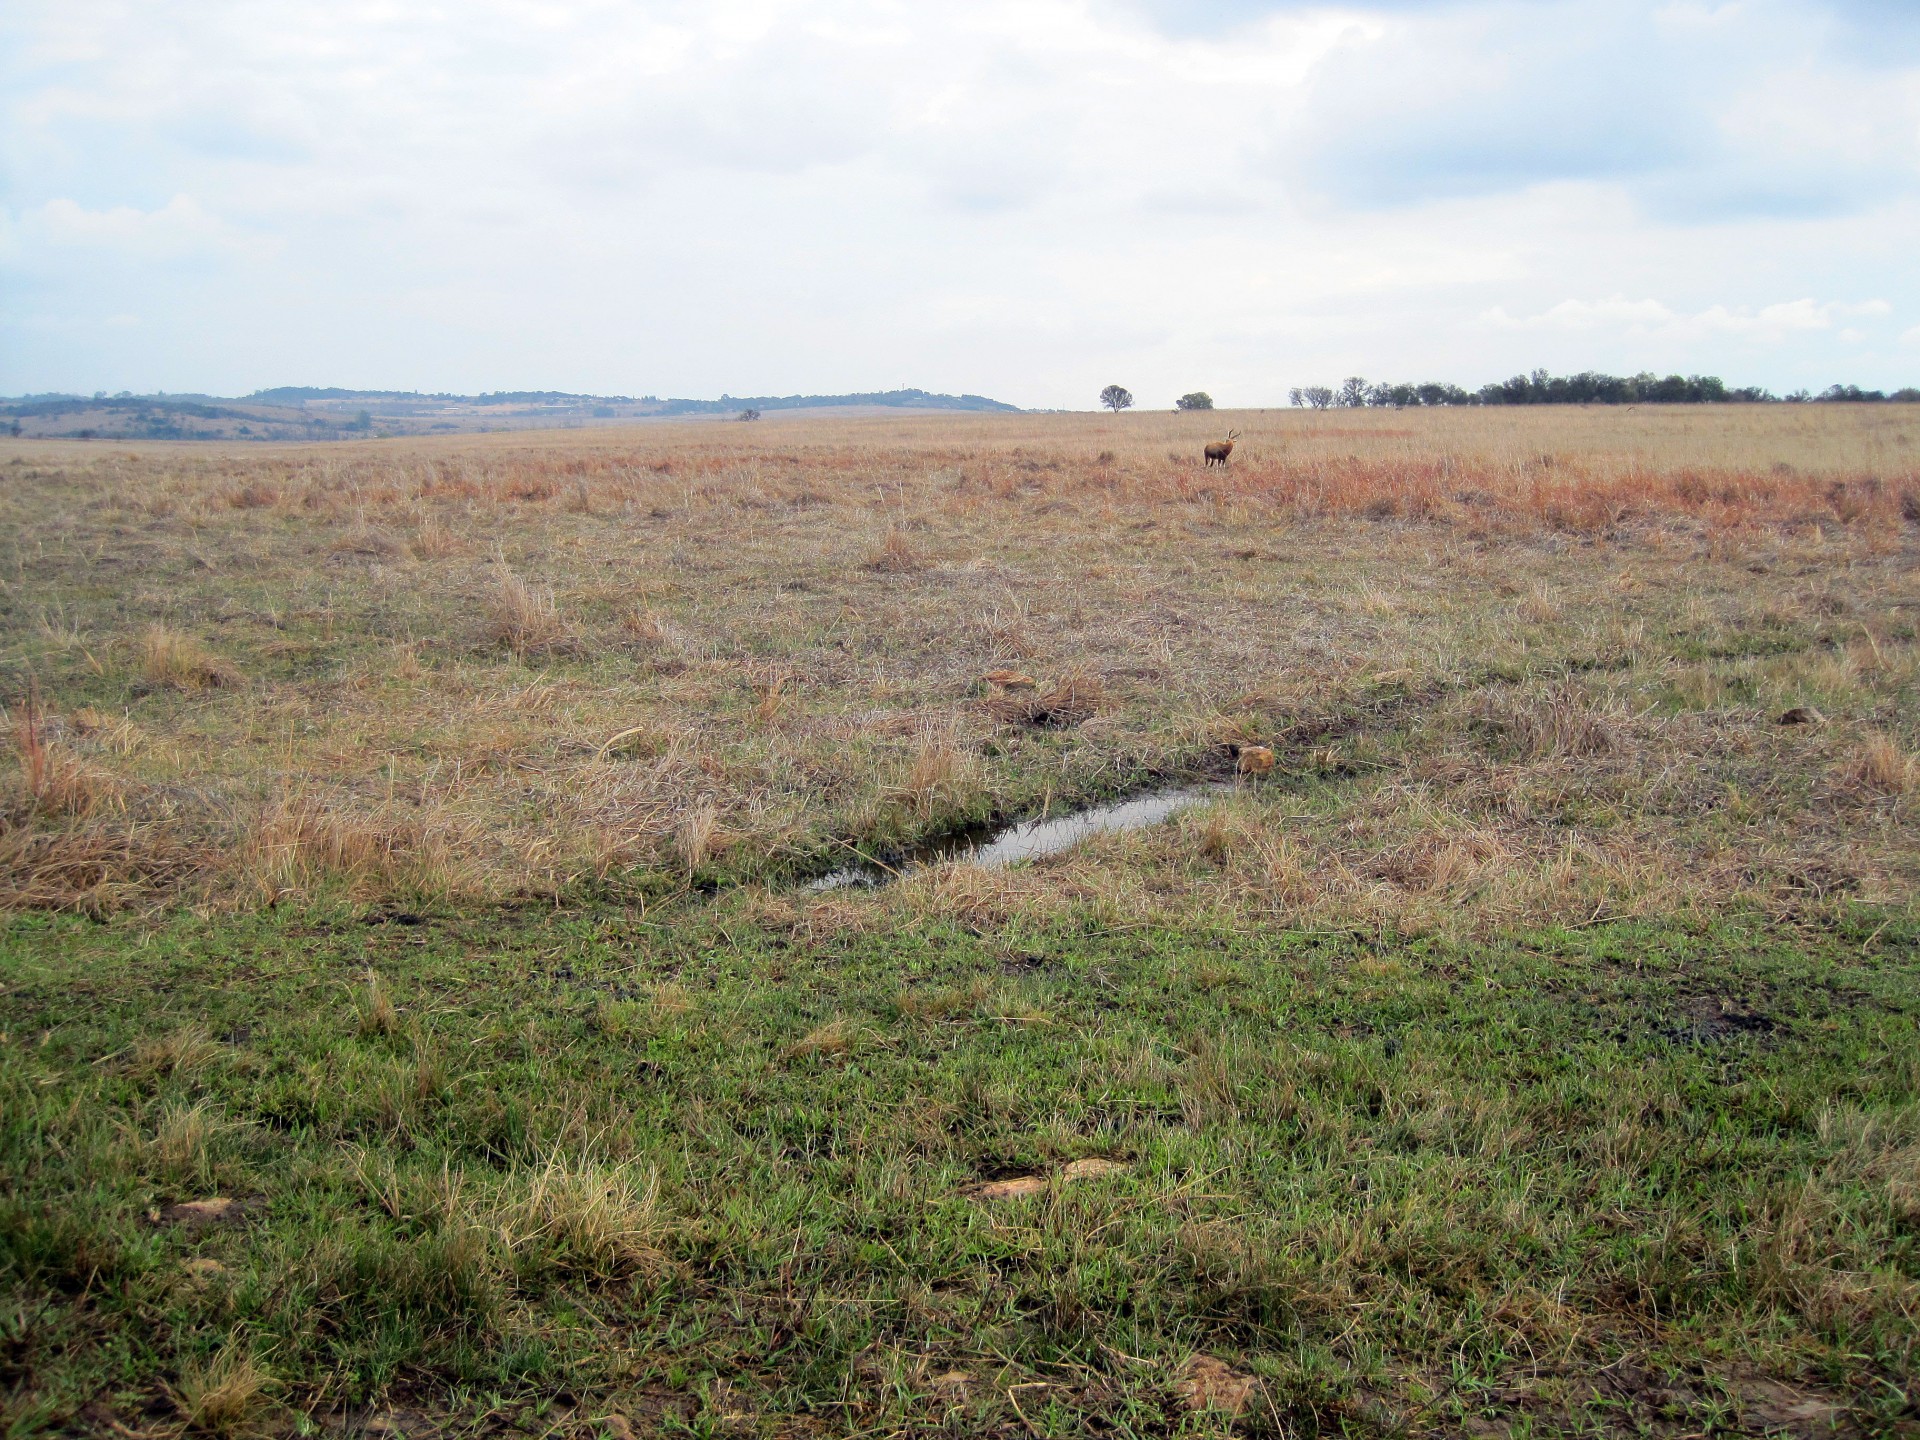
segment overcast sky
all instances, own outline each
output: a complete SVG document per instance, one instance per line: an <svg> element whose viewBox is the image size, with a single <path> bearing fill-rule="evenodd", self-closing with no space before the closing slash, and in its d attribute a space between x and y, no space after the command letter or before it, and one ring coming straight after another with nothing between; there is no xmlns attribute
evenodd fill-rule
<svg viewBox="0 0 1920 1440"><path fill-rule="evenodd" d="M466 391L523 387L698 397L919 387L1083 409L1112 380L1155 407L1194 387L1236 406L1284 403L1288 387L1346 376L1479 383L1533 367L1704 372L1776 388L1920 384L1920 0L1369 0L1344 6L1265 0L414 0L6 0L0 18L0 391L242 391L286 383Z"/></svg>

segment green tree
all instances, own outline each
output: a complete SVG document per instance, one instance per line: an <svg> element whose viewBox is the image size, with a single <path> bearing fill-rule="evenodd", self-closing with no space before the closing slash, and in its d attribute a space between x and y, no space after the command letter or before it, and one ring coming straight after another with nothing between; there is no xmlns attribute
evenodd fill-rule
<svg viewBox="0 0 1920 1440"><path fill-rule="evenodd" d="M1134 398L1129 390L1117 384L1110 384L1100 391L1099 401L1116 414L1123 409L1132 407Z"/></svg>
<svg viewBox="0 0 1920 1440"><path fill-rule="evenodd" d="M1212 410L1215 404L1207 392L1191 392L1179 398L1175 407L1181 411L1191 411Z"/></svg>

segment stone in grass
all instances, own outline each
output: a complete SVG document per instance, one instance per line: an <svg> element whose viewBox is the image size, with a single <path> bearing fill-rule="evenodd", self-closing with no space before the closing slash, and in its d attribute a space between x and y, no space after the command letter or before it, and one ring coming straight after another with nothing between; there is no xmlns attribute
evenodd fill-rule
<svg viewBox="0 0 1920 1440"><path fill-rule="evenodd" d="M236 1222L243 1217L248 1203L233 1198L215 1197L181 1202L150 1213L151 1217L156 1223L178 1225L190 1230L203 1229L218 1225Z"/></svg>
<svg viewBox="0 0 1920 1440"><path fill-rule="evenodd" d="M1017 1198L1041 1193L1048 1189L1049 1179L1046 1175L1024 1175L983 1182L965 1189L963 1193L977 1200L993 1201ZM1070 1163L1060 1171L1061 1179L1069 1183L1121 1173L1129 1168L1123 1163L1099 1157L1087 1157Z"/></svg>
<svg viewBox="0 0 1920 1440"><path fill-rule="evenodd" d="M1185 1409L1192 1413L1211 1412L1237 1418L1249 1411L1259 1387L1256 1377L1236 1371L1224 1361L1210 1355L1196 1354L1182 1367L1174 1388L1176 1397Z"/></svg>
<svg viewBox="0 0 1920 1440"><path fill-rule="evenodd" d="M183 1262L182 1270L189 1280L197 1284L205 1283L226 1273L227 1267L217 1260L207 1257L194 1257Z"/></svg>
<svg viewBox="0 0 1920 1440"><path fill-rule="evenodd" d="M1794 706L1783 712L1779 717L1777 723L1784 726L1810 725L1817 726L1827 724L1827 718L1823 713L1811 706Z"/></svg>

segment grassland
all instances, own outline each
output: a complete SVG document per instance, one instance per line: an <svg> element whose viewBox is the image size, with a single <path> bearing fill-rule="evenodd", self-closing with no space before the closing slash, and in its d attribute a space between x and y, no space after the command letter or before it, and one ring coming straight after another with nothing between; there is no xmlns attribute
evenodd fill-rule
<svg viewBox="0 0 1920 1440"><path fill-rule="evenodd" d="M1909 406L1682 409L1251 415L1229 471L1196 465L1221 417L806 419L288 449L26 444L0 448L5 690L16 759L1 801L0 1369L10 1432L570 1434L1888 1434L1920 1420L1920 915L1915 914L1920 576L1920 414ZM1173 823L1007 872L937 865L873 893L810 895L796 881L958 826L1232 771L1246 745L1275 750L1275 773ZM1014 697L981 680L998 668L1035 679Z"/></svg>

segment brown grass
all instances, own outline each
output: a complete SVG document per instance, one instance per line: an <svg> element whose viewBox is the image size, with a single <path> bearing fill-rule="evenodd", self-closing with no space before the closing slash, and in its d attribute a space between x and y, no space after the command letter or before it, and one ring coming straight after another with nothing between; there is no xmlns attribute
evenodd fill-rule
<svg viewBox="0 0 1920 1440"><path fill-rule="evenodd" d="M147 627L140 640L141 672L147 684L154 688L194 692L217 688L231 688L243 684L243 677L234 666L211 651L194 636L157 623Z"/></svg>
<svg viewBox="0 0 1920 1440"><path fill-rule="evenodd" d="M1892 796L1904 795L1914 788L1920 773L1920 760L1905 751L1897 742L1882 733L1865 736L1848 765L1848 774L1857 784L1877 793Z"/></svg>
<svg viewBox="0 0 1920 1440"><path fill-rule="evenodd" d="M607 1276L660 1271L666 1258L660 1247L668 1231L658 1208L658 1177L642 1177L629 1167L556 1157L532 1175L516 1215L524 1240L542 1245L558 1269Z"/></svg>
<svg viewBox="0 0 1920 1440"><path fill-rule="evenodd" d="M206 1361L186 1367L174 1389L175 1401L189 1430L227 1439L252 1432L262 1420L277 1384L274 1374L243 1348L237 1337Z"/></svg>
<svg viewBox="0 0 1920 1440"><path fill-rule="evenodd" d="M553 590L533 585L512 571L502 559L498 564L491 610L493 636L521 658L558 652L571 648L574 642L573 632L561 616Z"/></svg>
<svg viewBox="0 0 1920 1440"><path fill-rule="evenodd" d="M1438 916L1460 907L1630 904L1664 870L1697 894L1790 903L1790 875L1836 876L1843 893L1907 894L1918 866L1883 812L1911 792L1920 536L1904 515L1920 418L1904 406L1611 412L1247 415L1231 472L1197 467L1208 426L1177 416L770 420L752 428L683 425L328 447L63 448L40 459L0 499L23 558L12 630L48 701L31 724L17 710L0 845L0 903L98 911L186 900L249 904L335 891L354 897L552 895L637 868L689 875L935 826L954 813L1019 813L1168 776L1223 773L1248 746L1274 748L1270 805L1303 784L1341 787L1324 828L1246 823L1206 853L1234 905ZM1118 877L1154 849L1103 845L1107 879L945 880L942 902L986 915L1030 904L1175 905L1169 886ZM1759 727L1792 705L1818 706L1826 727ZM1723 833L1709 790L1756 818ZM235 498L271 496L271 526Z"/></svg>

